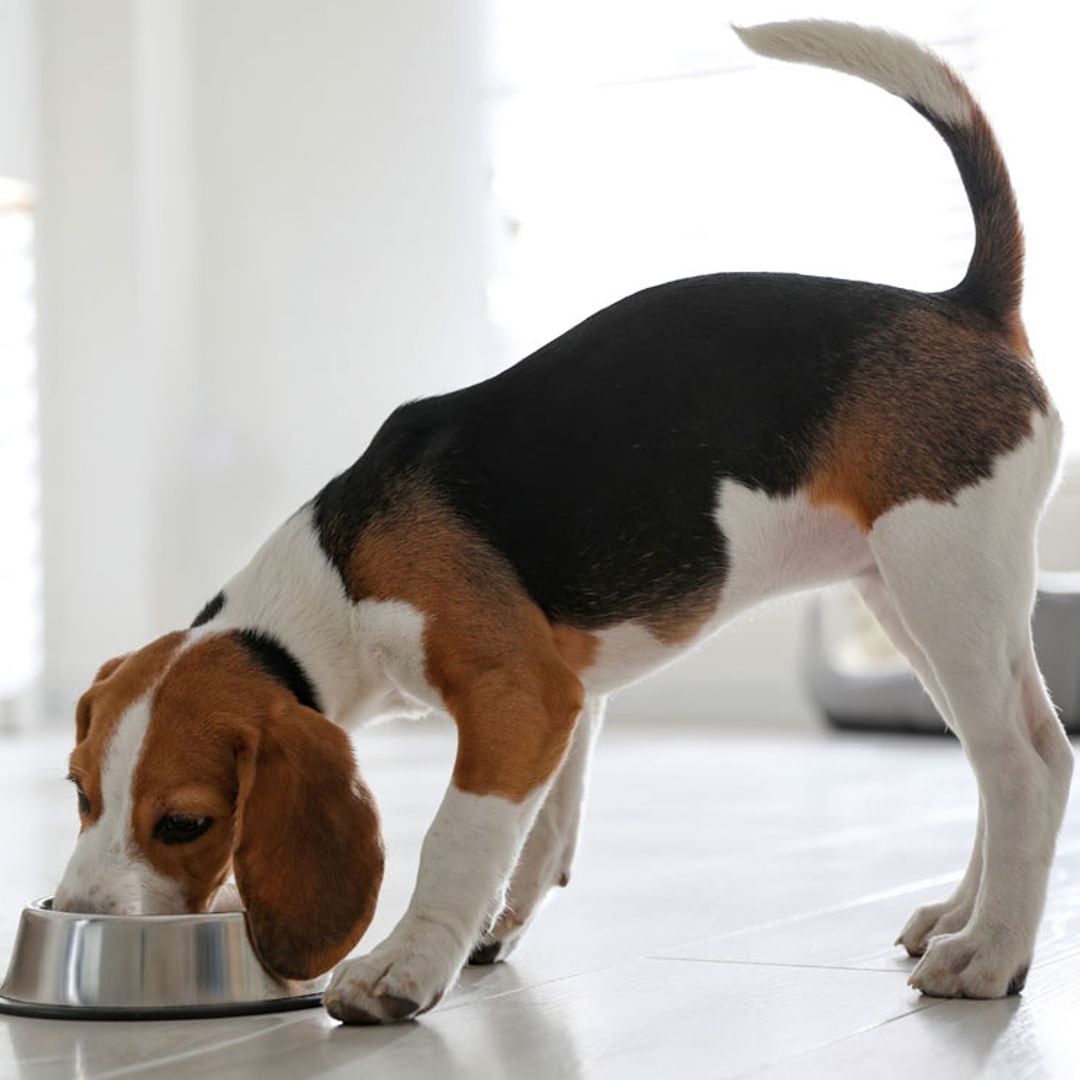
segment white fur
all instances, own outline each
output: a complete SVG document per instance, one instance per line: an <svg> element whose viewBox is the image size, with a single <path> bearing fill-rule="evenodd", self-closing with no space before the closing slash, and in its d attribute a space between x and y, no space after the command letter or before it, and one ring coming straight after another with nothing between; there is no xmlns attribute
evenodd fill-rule
<svg viewBox="0 0 1080 1080"><path fill-rule="evenodd" d="M56 909L128 915L178 913L186 910L182 891L177 882L160 874L140 856L132 831L132 783L150 717L148 698L144 697L129 707L118 722L106 748L101 770L101 811L99 819L81 833L54 899Z"/></svg>
<svg viewBox="0 0 1080 1080"><path fill-rule="evenodd" d="M406 603L365 601L353 605L338 572L321 548L310 502L293 515L262 545L250 563L224 586L225 607L211 620L190 634L185 648L209 635L232 629L254 629L269 634L295 656L315 687L324 713L334 722L350 727L390 716L417 715L439 705L437 697L423 679L423 617ZM399 676L391 680L386 666L392 665Z"/></svg>
<svg viewBox="0 0 1080 1080"><path fill-rule="evenodd" d="M771 498L731 479L720 484L714 518L727 539L730 568L719 607L706 632L713 630L729 618L770 597L804 590L857 575L872 562L865 538L847 516L831 508L815 506L799 491L789 497Z"/></svg>
<svg viewBox="0 0 1080 1080"><path fill-rule="evenodd" d="M352 628L352 607L341 578L320 546L314 523L312 504L307 504L276 530L257 552L250 563L225 585L226 604L215 618L189 635L191 644L207 635L234 628L254 628L270 634L296 657L316 687L326 714L339 722L361 717L372 704L370 689L373 682L364 650L358 649Z"/></svg>
<svg viewBox="0 0 1080 1080"><path fill-rule="evenodd" d="M666 646L644 626L633 622L625 622L595 633L600 642L595 660L580 676L590 692L605 694L625 686L669 664L683 651Z"/></svg>
<svg viewBox="0 0 1080 1080"><path fill-rule="evenodd" d="M762 55L787 61L809 63L859 77L909 101L920 103L940 118L959 126L969 124L972 114L972 99L953 77L947 65L931 52L909 38L887 31L848 23L823 20L798 20L733 29L750 49Z"/></svg>
<svg viewBox="0 0 1080 1080"><path fill-rule="evenodd" d="M370 653L373 667L390 683L400 701L413 703L413 710L443 709L443 703L437 691L430 684L426 675L424 643L425 617L418 609L403 601L362 600L354 605L352 619L353 631L357 642Z"/></svg>
<svg viewBox="0 0 1080 1080"><path fill-rule="evenodd" d="M911 916L895 942L903 945L910 955L923 955L930 934L955 932L965 927L972 914L981 878L985 819L983 804L980 797L977 826L972 851L966 871L952 894L944 901L921 906ZM857 587L882 628L899 652L905 656L917 674L940 715L951 728L955 729L956 724L944 689L927 654L909 632L876 566L875 570L858 580Z"/></svg>
<svg viewBox="0 0 1080 1080"><path fill-rule="evenodd" d="M332 1015L343 1015L343 1009L360 1010L377 1020L402 1019L404 1014L388 1010L386 998L403 999L416 1005L407 1015L431 1008L456 979L471 950L503 906L507 882L547 788L537 788L521 804L493 795L478 796L450 786L423 842L416 887L406 913L389 936L368 955L344 961L336 970L323 999Z"/></svg>
<svg viewBox="0 0 1080 1080"><path fill-rule="evenodd" d="M866 540L848 518L831 509L815 507L800 492L788 497L772 497L728 478L718 486L714 517L727 542L730 569L715 609L692 640L675 647L664 644L644 626L629 622L598 632L601 643L595 663L582 676L587 687L595 693L608 693L668 664L715 633L724 624L742 612L769 598L856 576L874 565Z"/></svg>
<svg viewBox="0 0 1080 1080"><path fill-rule="evenodd" d="M565 886L568 882L581 830L589 768L593 751L602 725L606 702L602 696L586 699L584 710L577 723L569 750L528 834L521 856L513 872L504 909L482 944L498 946L493 959L503 959L510 954L537 913L544 899L554 886Z"/></svg>
<svg viewBox="0 0 1080 1080"><path fill-rule="evenodd" d="M992 997L1003 995L1029 965L1044 901L1048 872L1073 770L1071 750L1046 692L1036 661L1029 627L1036 577L1035 528L1059 467L1061 428L1057 414L1034 418L1032 436L996 462L992 478L961 491L949 505L915 500L892 509L876 521L868 540L889 598L906 633L923 651L936 677L929 685L946 699L947 717L962 742L979 782L983 834L961 886L940 912L947 922L927 928L928 913L918 911L903 933L913 938L930 936L925 955L912 975L912 984L928 993L947 996Z"/></svg>

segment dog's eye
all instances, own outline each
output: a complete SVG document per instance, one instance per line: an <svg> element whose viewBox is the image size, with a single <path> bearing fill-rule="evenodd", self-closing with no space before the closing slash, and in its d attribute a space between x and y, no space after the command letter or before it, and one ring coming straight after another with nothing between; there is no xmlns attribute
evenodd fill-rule
<svg viewBox="0 0 1080 1080"><path fill-rule="evenodd" d="M73 777L69 777L76 789L78 804L78 811L81 816L88 816L91 811L91 806L89 798L79 782Z"/></svg>
<svg viewBox="0 0 1080 1080"><path fill-rule="evenodd" d="M159 819L153 830L153 838L162 843L172 845L191 842L204 834L213 823L213 819L206 816L178 813L180 814L166 814Z"/></svg>

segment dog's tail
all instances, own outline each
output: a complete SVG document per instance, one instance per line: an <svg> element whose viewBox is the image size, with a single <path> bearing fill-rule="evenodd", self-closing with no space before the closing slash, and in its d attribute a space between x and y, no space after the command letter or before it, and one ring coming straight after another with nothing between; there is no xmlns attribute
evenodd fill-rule
<svg viewBox="0 0 1080 1080"><path fill-rule="evenodd" d="M933 124L949 147L958 166L974 216L976 235L974 251L964 280L949 294L959 301L976 308L1011 329L1019 325L1018 310L1021 296L1024 252L1023 236L1014 194L1003 156L987 119L959 75L939 57L907 37L848 23L819 20L804 20L733 28L745 44L756 53L783 60L808 63L858 76L906 100Z"/></svg>

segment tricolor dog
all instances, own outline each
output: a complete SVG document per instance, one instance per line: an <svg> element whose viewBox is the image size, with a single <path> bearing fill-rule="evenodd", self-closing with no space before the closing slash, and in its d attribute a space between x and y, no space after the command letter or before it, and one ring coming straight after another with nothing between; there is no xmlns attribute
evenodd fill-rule
<svg viewBox="0 0 1080 1080"><path fill-rule="evenodd" d="M941 294L771 272L709 275L648 288L600 312L500 375L455 393L405 404L389 417L361 458L290 517L190 626L106 664L79 702L72 770L83 828L55 900L63 910L135 913L206 911L232 874L263 963L284 978L305 979L339 964L324 999L332 1016L354 1023L405 1020L435 1006L465 963L499 960L516 944L548 890L569 880L589 762L608 694L690 650L734 615L769 596L840 580L853 581L962 742L979 782L979 824L968 870L950 898L915 912L898 940L919 962L910 983L927 994L994 999L1024 985L1073 767L1070 749L1042 681L1030 639L1037 523L1058 471L1061 423L1033 362L1020 316L1022 235L1010 181L992 130L962 80L938 58L902 36L815 20L738 30L753 51L853 73L907 100L935 127L954 155L975 216L975 249L963 281ZM376 808L358 773L344 726L389 713L448 712L459 734L452 781L424 841L414 896L394 931L366 955L345 960L372 918L384 863Z"/></svg>

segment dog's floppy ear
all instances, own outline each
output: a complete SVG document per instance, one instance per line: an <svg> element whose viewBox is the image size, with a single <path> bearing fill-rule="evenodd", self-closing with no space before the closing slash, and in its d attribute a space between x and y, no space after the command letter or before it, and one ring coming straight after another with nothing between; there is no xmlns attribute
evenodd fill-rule
<svg viewBox="0 0 1080 1080"><path fill-rule="evenodd" d="M76 706L76 743L81 743L88 733L90 724L90 713L91 695L95 688L111 676L130 655L126 653L106 661L99 669L89 689L82 694Z"/></svg>
<svg viewBox="0 0 1080 1080"><path fill-rule="evenodd" d="M256 745L243 744L238 750L237 824L233 863L237 885L247 911L252 942L265 968L281 978L309 980L331 968L355 946L373 917L383 873L383 848L374 800L358 776L349 739L344 732L318 712L289 699L281 702L260 726Z"/></svg>

